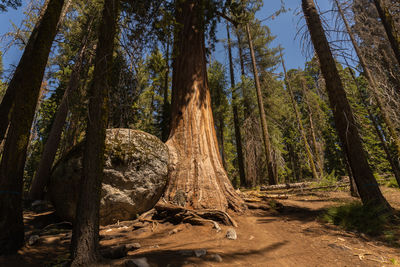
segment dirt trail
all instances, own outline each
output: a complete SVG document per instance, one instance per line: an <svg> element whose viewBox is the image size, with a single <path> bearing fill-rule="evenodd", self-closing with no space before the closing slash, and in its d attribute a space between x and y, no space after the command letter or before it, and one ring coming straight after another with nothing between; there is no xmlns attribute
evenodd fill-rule
<svg viewBox="0 0 400 267"><path fill-rule="evenodd" d="M346 192L326 192L299 197L291 197L287 200L280 201L285 207L283 212L273 212L257 210L249 211L241 215L232 215L239 225L236 229L237 235L237 240L229 240L225 237L228 227L221 226L222 230L218 233L212 224L204 226L178 225L167 223L145 223L145 227L136 228L121 225L116 228L105 227L101 232L102 238L101 245L106 247L121 244L140 243L141 248L129 253L127 258L105 262L106 266L124 266L127 259L145 258L151 266L309 266L390 266L394 262L400 262L400 249L390 247L380 242L358 234L344 231L336 227L320 223L317 218L323 208L351 199ZM0 259L0 266L50 266L67 258L70 232L41 236L41 242L32 246L27 246L22 249L19 255ZM396 195L386 197L394 202L396 207L399 203L400 192L388 190L384 193ZM194 256L194 250L201 254L207 253L200 257Z"/></svg>

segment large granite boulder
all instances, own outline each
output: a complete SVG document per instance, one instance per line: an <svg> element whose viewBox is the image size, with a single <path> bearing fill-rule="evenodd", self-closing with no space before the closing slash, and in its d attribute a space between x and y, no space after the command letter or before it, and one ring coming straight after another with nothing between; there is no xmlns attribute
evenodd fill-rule
<svg viewBox="0 0 400 267"><path fill-rule="evenodd" d="M154 206L161 196L167 181L168 167L168 147L156 137L141 131L128 129L107 129L104 176L102 187L100 210L100 224L105 225L114 223L120 220L127 220L134 219L139 214L149 210ZM57 215L68 221L73 221L75 217L76 204L78 199L82 167L83 143L71 149L68 154L57 163L53 170L48 190L48 194L55 207Z"/></svg>

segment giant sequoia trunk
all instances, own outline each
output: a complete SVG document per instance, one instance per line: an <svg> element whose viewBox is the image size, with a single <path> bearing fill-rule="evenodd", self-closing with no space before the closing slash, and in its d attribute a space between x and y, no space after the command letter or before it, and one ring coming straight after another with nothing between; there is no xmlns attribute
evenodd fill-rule
<svg viewBox="0 0 400 267"><path fill-rule="evenodd" d="M83 62L86 55L88 43L88 37L91 31L93 19L90 19L88 27L88 31L83 38L82 45L71 74L69 82L57 111L47 140L44 146L42 155L37 170L33 179L29 193L29 199L32 200L42 199L44 189L50 176L51 170L60 142L62 133L68 113L69 107L69 100L72 96L72 95L79 87Z"/></svg>
<svg viewBox="0 0 400 267"><path fill-rule="evenodd" d="M191 0L176 1L176 18L178 25L175 30L173 73L172 110L170 138L167 142L170 152L170 160L169 181L165 193L165 199L169 202L189 208L198 209L206 208L224 210L231 208L235 210L241 210L244 203L234 190L223 167L218 147L211 107L211 102L207 79L204 37L204 11L197 1Z"/></svg>
<svg viewBox="0 0 400 267"><path fill-rule="evenodd" d="M48 5L42 19L39 24L32 33L32 35L19 63L7 91L14 95L13 113L6 110L6 114L0 114L1 118L6 117L6 123L10 118L10 125L8 131L0 166L0 254L4 254L15 253L22 245L24 241L24 233L22 215L22 190L24 166L26 157L27 146L29 141L30 131L39 94L45 68L57 27L64 1L62 0L51 0ZM1 127L6 127L1 119Z"/></svg>
<svg viewBox="0 0 400 267"><path fill-rule="evenodd" d="M397 30L395 24L395 22L388 8L387 8L382 0L374 0L374 3L378 11L379 15L379 16L387 34L390 43L397 60L397 61L400 66L400 35Z"/></svg>
<svg viewBox="0 0 400 267"><path fill-rule="evenodd" d="M302 6L303 10L314 47L319 59L321 70L326 82L326 87L331 107L333 112L335 124L343 149L347 155L352 172L361 198L364 204L376 205L390 209L390 206L382 194L372 172L367 160L366 154L363 148L360 137L353 114L340 78L335 62L318 13L313 0L302 0Z"/></svg>
<svg viewBox="0 0 400 267"><path fill-rule="evenodd" d="M99 253L98 249L99 241L99 214L101 187L103 172L106 129L108 122L108 105L109 83L112 65L114 45L117 23L119 0L107 0L104 2L103 15L100 26L93 78L89 91L89 114L83 161L83 174L81 182L80 192L72 238L71 255L73 259L72 266L92 266L99 258Z"/></svg>

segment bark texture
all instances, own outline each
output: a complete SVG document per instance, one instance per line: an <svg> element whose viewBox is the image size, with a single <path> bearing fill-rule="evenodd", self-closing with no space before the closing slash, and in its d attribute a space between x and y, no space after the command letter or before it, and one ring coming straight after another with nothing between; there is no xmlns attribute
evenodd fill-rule
<svg viewBox="0 0 400 267"><path fill-rule="evenodd" d="M112 66L113 52L117 23L119 0L107 0L104 2L103 15L99 30L99 36L94 69L93 78L89 91L89 112L88 123L83 160L83 174L82 178L79 198L77 206L77 214L74 226L72 240L71 254L73 261L71 266L89 266L99 260L99 218L100 196L103 173L106 130L108 122L108 97L110 74Z"/></svg>
<svg viewBox="0 0 400 267"><path fill-rule="evenodd" d="M263 99L258 73L256 62L253 45L252 38L250 33L249 24L246 24L246 29L248 40L251 55L253 71L257 96L259 110L262 129L263 140L264 142L264 147L266 155L267 169L268 173L269 183L271 185L277 184L278 180L277 178L277 174L274 169L274 165L270 140L267 121L265 112L264 108Z"/></svg>
<svg viewBox="0 0 400 267"><path fill-rule="evenodd" d="M243 210L243 201L234 190L223 167L221 158L219 153L212 112L210 95L207 78L204 37L204 11L198 2L193 0L176 1L176 19L178 24L175 30L174 51L171 131L169 139L166 143L170 151L169 181L164 196L167 201L186 208L201 209L216 209L224 211L228 208L235 210Z"/></svg>
<svg viewBox="0 0 400 267"><path fill-rule="evenodd" d="M22 194L23 174L27 148L29 140L31 127L36 107L45 68L54 38L64 1L62 0L51 0L48 5L42 19L32 33L28 44L23 54L8 88L6 92L11 92L16 101L12 112L1 113L1 127L5 126L3 119L3 114L6 118L6 125L9 118L10 124L8 131L0 166L0 254L10 254L15 253L22 245L24 241L24 232L22 216Z"/></svg>
<svg viewBox="0 0 400 267"><path fill-rule="evenodd" d="M389 210L390 206L382 194L372 172L367 160L366 154L362 146L361 140L351 108L349 103L330 48L318 13L313 0L302 0L302 7L314 47L319 59L321 70L326 82L326 87L331 107L333 112L335 124L342 146L348 158L349 162L362 202L366 204L381 206Z"/></svg>

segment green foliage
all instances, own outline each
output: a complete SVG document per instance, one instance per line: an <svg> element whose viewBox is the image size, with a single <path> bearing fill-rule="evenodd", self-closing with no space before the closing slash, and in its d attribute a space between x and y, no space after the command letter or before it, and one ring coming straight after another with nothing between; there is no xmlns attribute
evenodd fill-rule
<svg viewBox="0 0 400 267"><path fill-rule="evenodd" d="M391 178L386 184L387 187L394 188L399 188L399 186L395 178Z"/></svg>
<svg viewBox="0 0 400 267"><path fill-rule="evenodd" d="M363 205L358 202L353 202L345 205L334 207L329 208L323 216L323 220L330 223L337 225L347 230L356 231L370 235L380 235L384 233L386 224L389 222L389 214L383 212L384 208L373 206L367 205Z"/></svg>

